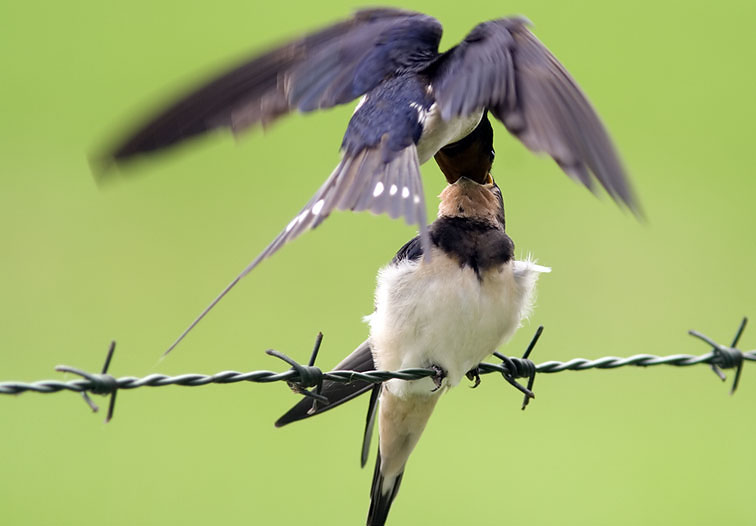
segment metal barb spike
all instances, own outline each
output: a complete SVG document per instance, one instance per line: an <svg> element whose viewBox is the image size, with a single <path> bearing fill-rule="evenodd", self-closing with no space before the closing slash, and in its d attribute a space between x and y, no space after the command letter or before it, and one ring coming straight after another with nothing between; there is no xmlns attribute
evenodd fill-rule
<svg viewBox="0 0 756 526"><path fill-rule="evenodd" d="M319 331L316 337L315 343L308 363L308 367L314 367L315 361L316 361L323 338L323 333ZM328 403L327 399L321 395L323 382L322 377L314 389L314 394L321 397L321 399L326 399L326 404ZM313 400L312 406L310 410L311 413L315 413L318 409L318 397Z"/></svg>
<svg viewBox="0 0 756 526"><path fill-rule="evenodd" d="M707 336L695 330L690 330L689 334L707 343L712 346L712 352L717 361L710 364L712 370L722 381L726 380L726 376L721 368L736 368L733 384L730 390L730 395L734 394L737 389L742 371L744 361L742 352L736 347L743 333L748 321L747 317L743 317L729 348L716 342Z"/></svg>
<svg viewBox="0 0 756 526"><path fill-rule="evenodd" d="M734 394L738 386L744 362L742 352L738 351L739 353L739 359L735 374L735 377L730 391L730 395ZM743 317L734 337L731 346L732 349L736 349L736 347L743 333L748 321L748 317Z"/></svg>
<svg viewBox="0 0 756 526"><path fill-rule="evenodd" d="M309 410L314 413L317 409L317 404L320 403L327 405L329 402L328 398L320 394L322 389L323 377L323 373L318 367L314 366L315 361L317 357L323 337L322 333L318 333L307 367L302 365L286 355L273 349L266 350L266 354L273 356L282 360L289 364L298 377L298 381L287 381L287 383L293 391L305 397L313 399L313 407ZM307 387L314 387L314 389L308 391Z"/></svg>
<svg viewBox="0 0 756 526"><path fill-rule="evenodd" d="M536 373L536 365L528 358L539 340L544 330L544 326L539 326L536 331L521 359L512 359L498 352L494 352L493 355L502 361L502 364L506 370L501 373L505 380L524 394L523 403L521 409L524 410L535 396L532 389L534 384ZM522 386L515 378L528 377L527 387Z"/></svg>
<svg viewBox="0 0 756 526"><path fill-rule="evenodd" d="M540 325L537 329L523 356L523 360L529 360L529 357L539 340L544 330L544 326ZM528 405L531 398L534 398L533 390L536 373L535 365L528 379L527 389L532 395L532 397L525 396L523 402L521 409L524 411Z"/></svg>
<svg viewBox="0 0 756 526"><path fill-rule="evenodd" d="M116 394L118 389L118 385L116 379L107 373L115 350L116 342L111 340L107 353L105 361L100 374L93 374L71 366L61 365L55 367L56 371L75 374L89 380L91 384L88 389L81 392L82 397L93 412L98 412L99 408L88 395L87 390L93 393L110 396L108 410L105 421L106 424L112 419L115 405Z"/></svg>

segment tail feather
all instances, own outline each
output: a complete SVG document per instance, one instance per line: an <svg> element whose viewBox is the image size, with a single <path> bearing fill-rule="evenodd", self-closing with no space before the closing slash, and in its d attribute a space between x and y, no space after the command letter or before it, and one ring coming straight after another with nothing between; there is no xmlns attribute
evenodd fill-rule
<svg viewBox="0 0 756 526"><path fill-rule="evenodd" d="M366 417L366 423L363 437L363 441L361 453L361 467L364 468L367 462L369 450L374 428L378 406L378 402L381 391L381 384L377 384L372 387L368 410Z"/></svg>
<svg viewBox="0 0 756 526"><path fill-rule="evenodd" d="M381 457L379 451L377 456L371 491L371 502L367 519L367 526L384 526L392 503L398 493L403 476L403 470L390 479L386 479L381 472Z"/></svg>

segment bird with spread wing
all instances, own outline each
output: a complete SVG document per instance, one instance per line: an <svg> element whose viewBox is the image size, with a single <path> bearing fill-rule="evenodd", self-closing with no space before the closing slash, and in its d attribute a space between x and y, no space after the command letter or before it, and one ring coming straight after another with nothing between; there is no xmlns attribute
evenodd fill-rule
<svg viewBox="0 0 756 526"><path fill-rule="evenodd" d="M222 127L236 134L258 124L264 125L294 110L305 112L344 104L361 97L341 142L341 161L311 199L272 242L222 291L166 352L172 350L239 280L283 245L305 231L318 226L334 210L366 210L405 219L408 224L417 225L426 258L431 252L420 166L435 156L450 183L462 175L483 184L487 173L464 174L444 169L444 152L488 124L489 113L530 150L550 155L567 175L593 190L596 181L619 203L637 213L637 200L613 145L596 112L569 73L529 29L527 20L517 17L497 19L479 24L461 42L443 53L438 50L443 28L435 18L419 13L389 8L360 10L347 19L262 54L199 87L147 120L94 160L101 173L136 156L162 150L184 140Z"/></svg>

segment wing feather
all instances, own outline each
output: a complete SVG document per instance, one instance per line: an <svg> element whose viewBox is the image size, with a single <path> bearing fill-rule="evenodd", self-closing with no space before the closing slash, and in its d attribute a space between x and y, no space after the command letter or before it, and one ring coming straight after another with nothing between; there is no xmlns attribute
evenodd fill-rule
<svg viewBox="0 0 756 526"><path fill-rule="evenodd" d="M329 177L302 209L264 250L237 276L219 294L179 336L165 352L166 355L177 346L184 338L237 283L264 260L271 256L285 244L308 230L315 228L336 209L357 211L368 210L378 214L398 207L392 202L387 203L374 193L375 184L387 180L395 180L400 187L399 191L388 199L402 202L401 214L407 223L419 225L422 238L428 244L425 205L416 147L412 144L395 155L386 162L385 141L376 148L365 149L353 156L346 155ZM408 191L402 194L404 187Z"/></svg>
<svg viewBox="0 0 756 526"><path fill-rule="evenodd" d="M482 108L487 109L531 150L549 154L567 174L593 191L597 180L609 195L635 212L640 213L638 202L612 141L594 109L578 85L561 64L527 27L527 20L520 18L506 18L482 23L475 27L462 42L441 56L436 65L432 82L442 116L446 120L469 114Z"/></svg>
<svg viewBox="0 0 756 526"><path fill-rule="evenodd" d="M115 144L100 160L102 169L114 161L124 160L135 155L165 148L193 136L221 127L228 127L236 134L257 123L267 123L295 109L305 112L349 102L375 87L387 76L405 68L413 61L428 60L436 56L443 27L436 19L423 14L396 9L383 8L357 11L354 16L260 55L230 70L182 97L166 109L152 116Z"/></svg>

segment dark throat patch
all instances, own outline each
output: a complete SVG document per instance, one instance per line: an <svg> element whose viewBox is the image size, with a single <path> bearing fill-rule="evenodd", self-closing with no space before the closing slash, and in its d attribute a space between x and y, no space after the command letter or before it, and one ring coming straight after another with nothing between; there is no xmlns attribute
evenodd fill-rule
<svg viewBox="0 0 756 526"><path fill-rule="evenodd" d="M514 243L504 230L491 224L466 218L454 217L444 217L436 220L431 228L431 241L450 257L458 261L461 266L468 266L474 270L480 280L483 271L499 266L511 260L514 254Z"/></svg>

